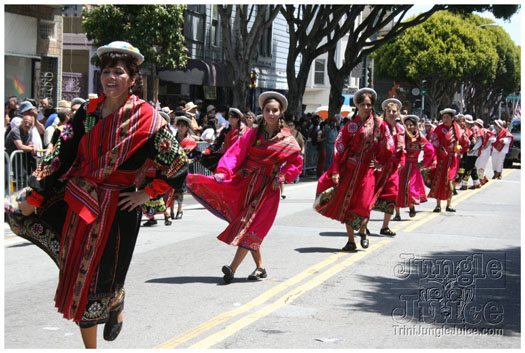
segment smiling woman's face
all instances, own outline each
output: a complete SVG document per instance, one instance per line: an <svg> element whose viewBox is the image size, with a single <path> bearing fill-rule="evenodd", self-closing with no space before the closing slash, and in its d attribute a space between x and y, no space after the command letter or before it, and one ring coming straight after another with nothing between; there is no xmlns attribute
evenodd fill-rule
<svg viewBox="0 0 525 353"><path fill-rule="evenodd" d="M132 79L129 74L124 61L119 60L115 66L111 67L106 67L102 69L101 82L103 89L104 94L109 97L113 98L117 98L128 94L129 90L133 85L136 79Z"/></svg>

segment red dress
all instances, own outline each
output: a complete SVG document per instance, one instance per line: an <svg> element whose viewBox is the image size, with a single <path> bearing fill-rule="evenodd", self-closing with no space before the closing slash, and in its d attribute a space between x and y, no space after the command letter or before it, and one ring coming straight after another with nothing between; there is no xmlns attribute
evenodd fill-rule
<svg viewBox="0 0 525 353"><path fill-rule="evenodd" d="M275 136L270 138L263 132L257 136L258 129L252 129L236 141L221 158L216 169L217 175L221 175L224 179L216 180L215 176L206 176L198 174L189 174L186 180L186 185L192 196L216 216L228 222L228 226L217 238L228 244L245 248L254 251L258 251L263 240L269 231L277 214L280 198L280 190L270 188L277 174L282 174L287 182L291 182L302 172L302 159L300 155L300 148L295 139L287 129L283 129Z"/></svg>
<svg viewBox="0 0 525 353"><path fill-rule="evenodd" d="M376 194L378 194L377 200L374 200L374 209L389 214L393 214L398 196L399 182L399 165L404 166L406 157L405 140L405 128L399 123L395 123L393 128L389 127L396 147L392 156L383 167L382 169L375 172L376 181Z"/></svg>
<svg viewBox="0 0 525 353"><path fill-rule="evenodd" d="M356 230L367 222L371 211L376 186L374 171L369 165L371 160L376 160L381 164L385 165L387 160L392 156L395 146L386 122L371 114L363 124L358 116L349 122L341 129L335 143L335 150L332 164L319 180L317 188L317 195L314 207L320 214L347 224ZM340 175L339 185L335 185L332 180L332 175L336 173Z"/></svg>
<svg viewBox="0 0 525 353"><path fill-rule="evenodd" d="M464 151L468 150L469 140L455 121L450 128L443 124L437 126L431 135L430 140L436 152L437 160L435 175L432 181L431 188L428 197L434 198L438 200L446 200L450 198L453 188L452 183L456 175L460 157Z"/></svg>
<svg viewBox="0 0 525 353"><path fill-rule="evenodd" d="M400 208L408 207L412 204L418 204L427 201L425 186L423 178L418 161L419 156L421 151L424 150L423 164L423 168L429 168L435 158L434 148L430 142L418 131L416 131L416 136L411 137L407 134L405 138L407 151L405 165L399 171L399 185L398 196L396 202L396 206Z"/></svg>

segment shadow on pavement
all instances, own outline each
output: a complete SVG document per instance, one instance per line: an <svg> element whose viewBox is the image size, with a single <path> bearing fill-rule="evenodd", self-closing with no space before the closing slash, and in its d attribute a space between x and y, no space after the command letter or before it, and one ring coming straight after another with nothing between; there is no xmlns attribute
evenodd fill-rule
<svg viewBox="0 0 525 353"><path fill-rule="evenodd" d="M173 284L181 284L204 283L222 285L226 285L223 280L222 276L181 276L179 277L170 277L151 279L144 282L146 283L150 283ZM248 282L253 283L259 281L248 280L246 275L246 277L235 277L231 283L239 283Z"/></svg>
<svg viewBox="0 0 525 353"><path fill-rule="evenodd" d="M425 323L449 328L485 330L503 329L503 335L520 334L520 295L520 247L492 251L475 249L468 252L463 251L451 252L435 252L422 257L417 254L401 254L397 262L392 264L393 277L385 277L358 275L371 290L348 293L352 298L360 298L359 302L345 305L350 309L378 313L392 317L392 325L403 325L412 326Z"/></svg>
<svg viewBox="0 0 525 353"><path fill-rule="evenodd" d="M30 246L34 246L34 244L29 242L23 242L25 243L21 243L8 246L7 248L14 248Z"/></svg>
<svg viewBox="0 0 525 353"><path fill-rule="evenodd" d="M337 248L338 249L333 248L313 247L307 247L303 248L297 248L294 250L300 253L336 253L341 251L341 249ZM345 245L343 244L341 247L342 247Z"/></svg>

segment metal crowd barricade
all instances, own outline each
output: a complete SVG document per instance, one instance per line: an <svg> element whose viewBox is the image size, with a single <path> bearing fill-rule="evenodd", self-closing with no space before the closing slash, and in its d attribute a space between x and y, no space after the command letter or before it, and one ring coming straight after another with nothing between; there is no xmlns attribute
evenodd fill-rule
<svg viewBox="0 0 525 353"><path fill-rule="evenodd" d="M310 170L315 170L317 167L318 155L318 151L316 147L312 143L309 139L305 141L305 153L303 161L303 170L302 174L304 175Z"/></svg>
<svg viewBox="0 0 525 353"><path fill-rule="evenodd" d="M200 174L210 176L212 175L212 172L210 171L197 161L194 161L190 167L190 172L196 174ZM210 144L207 142L202 141L197 143L197 150L201 152L205 151L209 146Z"/></svg>
<svg viewBox="0 0 525 353"><path fill-rule="evenodd" d="M4 153L4 195L7 196L10 192L11 181L10 180L11 175L10 166L10 159L9 155L5 150Z"/></svg>
<svg viewBox="0 0 525 353"><path fill-rule="evenodd" d="M13 151L9 157L8 170L8 184L9 194L20 190L28 185L28 178L31 174L36 166L36 162L32 154L28 152L26 152L19 150L15 150L17 151Z"/></svg>

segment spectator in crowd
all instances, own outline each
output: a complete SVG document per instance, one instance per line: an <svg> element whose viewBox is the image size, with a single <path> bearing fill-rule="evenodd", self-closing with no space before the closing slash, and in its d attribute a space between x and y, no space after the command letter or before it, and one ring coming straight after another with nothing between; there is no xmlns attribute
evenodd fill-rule
<svg viewBox="0 0 525 353"><path fill-rule="evenodd" d="M195 119L198 121L200 117L202 111L203 113L204 109L204 105L203 107L204 102L200 99L195 99L195 103L197 106L197 108L195 112Z"/></svg>
<svg viewBox="0 0 525 353"><path fill-rule="evenodd" d="M32 116L27 109L21 113L24 114L20 124L14 126L8 134L5 140L5 148L8 154L10 154L16 150L21 150L25 152L30 152L34 155L37 152L35 147L32 142L32 129L34 125Z"/></svg>
<svg viewBox="0 0 525 353"><path fill-rule="evenodd" d="M222 106L219 106L216 112L215 117L217 121L217 127L218 133L224 129L228 128L229 127L229 123L227 119L226 118L226 108L224 105L220 105Z"/></svg>
<svg viewBox="0 0 525 353"><path fill-rule="evenodd" d="M70 114L72 117L75 113L86 101L85 99L79 97L75 97L71 102L71 110Z"/></svg>
<svg viewBox="0 0 525 353"><path fill-rule="evenodd" d="M324 121L320 123L315 135L318 153L317 175L318 180L322 175L324 173L324 169L326 161L326 137L323 133L326 122ZM312 141L313 143L313 138Z"/></svg>
<svg viewBox="0 0 525 353"><path fill-rule="evenodd" d="M339 132L339 129L337 123L337 117L331 117L325 124L323 131L323 135L325 139L325 153L326 157L323 172L327 170L331 164L333 159L334 148L335 142Z"/></svg>
<svg viewBox="0 0 525 353"><path fill-rule="evenodd" d="M72 116L71 109L61 108L58 113L58 117L51 126L46 129L44 137L44 147L48 148L50 143L55 139L53 138L56 130L62 131L64 125L70 118Z"/></svg>
<svg viewBox="0 0 525 353"><path fill-rule="evenodd" d="M20 150L29 153L33 156L37 154L37 148L33 145L32 138L32 131L34 123L33 124L34 119L32 115L28 113L30 111L26 109L23 113L24 115L21 123L13 127L5 139L5 146L6 152L10 155L15 151ZM24 185L23 181L36 167L35 158L25 158L20 165L21 169L20 168L16 174L16 178L17 188L19 189Z"/></svg>
<svg viewBox="0 0 525 353"><path fill-rule="evenodd" d="M192 130L194 134L200 134L202 131L202 127L198 125L197 120L197 114L198 106L192 102L191 101L184 105L184 111L186 111L190 117L192 121L190 125L190 129Z"/></svg>
<svg viewBox="0 0 525 353"><path fill-rule="evenodd" d="M204 130L200 137L201 140L210 143L210 144L214 142L216 135L216 122L215 118L213 118L208 120L208 124L204 127Z"/></svg>
<svg viewBox="0 0 525 353"><path fill-rule="evenodd" d="M45 97L40 99L40 110L38 111L38 115L37 120L41 121L44 120L45 116L44 115L45 110L52 105L50 102L49 98ZM45 121L41 123L45 124Z"/></svg>
<svg viewBox="0 0 525 353"><path fill-rule="evenodd" d="M15 115L19 107L18 102L18 98L15 96L10 96L8 99L7 105L9 118L12 119Z"/></svg>

